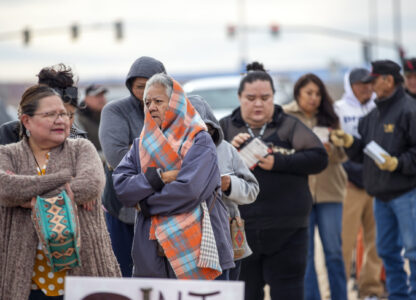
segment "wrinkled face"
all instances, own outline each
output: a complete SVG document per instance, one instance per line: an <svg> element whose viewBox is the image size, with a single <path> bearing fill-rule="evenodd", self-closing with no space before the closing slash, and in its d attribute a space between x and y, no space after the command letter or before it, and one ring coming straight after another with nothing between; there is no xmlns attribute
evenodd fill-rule
<svg viewBox="0 0 416 300"><path fill-rule="evenodd" d="M33 116L23 115L22 118L23 125L30 131L30 139L34 141L38 146L46 148L52 148L62 144L69 135L70 123L68 114L60 97L58 96L49 96L39 100L39 105Z"/></svg>
<svg viewBox="0 0 416 300"><path fill-rule="evenodd" d="M313 82L310 82L305 85L299 90L299 95L297 100L298 104L302 111L303 111L307 114L313 115L316 114L321 103L322 96L318 85Z"/></svg>
<svg viewBox="0 0 416 300"><path fill-rule="evenodd" d="M64 103L64 106L69 115L69 127L71 128L74 122L74 116L76 111L76 107L75 107L72 105L68 103Z"/></svg>
<svg viewBox="0 0 416 300"><path fill-rule="evenodd" d="M412 94L416 94L416 72L407 72L409 73L405 73L405 86Z"/></svg>
<svg viewBox="0 0 416 300"><path fill-rule="evenodd" d="M373 90L376 94L378 99L381 99L386 98L391 95L394 89L394 81L393 76L389 75L380 75L375 78L372 82L372 86Z"/></svg>
<svg viewBox="0 0 416 300"><path fill-rule="evenodd" d="M352 90L355 96L359 101L362 105L363 104L367 102L371 99L372 92L373 92L371 83L359 83L359 82L351 85Z"/></svg>
<svg viewBox="0 0 416 300"><path fill-rule="evenodd" d="M106 100L105 93L100 93L100 94L93 96L86 96L85 98L85 102L88 107L92 110L98 112L99 112L102 110L106 103Z"/></svg>
<svg viewBox="0 0 416 300"><path fill-rule="evenodd" d="M143 95L146 83L148 79L149 78L138 77L133 80L132 87L131 87L133 95L142 102L143 100Z"/></svg>
<svg viewBox="0 0 416 300"><path fill-rule="evenodd" d="M150 86L147 92L145 103L152 117L160 128L165 118L165 114L169 106L169 99L166 93L166 87L160 84L155 84Z"/></svg>
<svg viewBox="0 0 416 300"><path fill-rule="evenodd" d="M269 81L257 80L251 83L246 82L239 98L243 120L251 126L260 127L271 120L274 113L273 91L271 85Z"/></svg>

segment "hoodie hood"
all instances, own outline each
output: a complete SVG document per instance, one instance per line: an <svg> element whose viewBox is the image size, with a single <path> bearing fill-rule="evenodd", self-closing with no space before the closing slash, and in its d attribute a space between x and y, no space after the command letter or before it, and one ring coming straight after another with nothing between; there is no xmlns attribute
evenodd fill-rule
<svg viewBox="0 0 416 300"><path fill-rule="evenodd" d="M135 61L132 65L128 73L125 83L132 96L134 97L131 88L133 79L138 77L149 78L158 73L166 73L165 67L160 61L148 56L142 56Z"/></svg>
<svg viewBox="0 0 416 300"><path fill-rule="evenodd" d="M360 102L355 96L351 86L349 78L350 76L350 72L347 72L344 77L344 93L342 97L342 99L349 103L351 106L362 107L367 111L371 110L375 105L374 100L376 97L375 93L373 93L370 100L366 103L364 105L360 103Z"/></svg>
<svg viewBox="0 0 416 300"><path fill-rule="evenodd" d="M215 129L215 133L212 137L215 144L217 146L223 141L224 137L223 131L222 130L218 121L215 117L211 108L209 105L201 96L197 95L190 95L189 94L188 99L200 115L202 119L205 123L206 125L210 125Z"/></svg>

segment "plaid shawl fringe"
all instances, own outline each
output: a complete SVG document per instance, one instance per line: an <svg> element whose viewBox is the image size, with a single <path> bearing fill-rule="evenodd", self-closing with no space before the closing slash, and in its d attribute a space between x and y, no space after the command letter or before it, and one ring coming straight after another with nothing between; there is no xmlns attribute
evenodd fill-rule
<svg viewBox="0 0 416 300"><path fill-rule="evenodd" d="M170 216L151 216L150 240L157 240L162 247L178 279L214 279L222 273L216 244L206 203L204 202L191 212ZM165 170L180 170L182 159L193 144L195 135L206 128L205 124L199 115L186 97L179 84L174 80L173 92L169 102L169 107L166 113L164 121L160 129L156 124L146 107L145 110L145 122L140 138L139 153L142 172L146 172L148 167L156 167Z"/></svg>

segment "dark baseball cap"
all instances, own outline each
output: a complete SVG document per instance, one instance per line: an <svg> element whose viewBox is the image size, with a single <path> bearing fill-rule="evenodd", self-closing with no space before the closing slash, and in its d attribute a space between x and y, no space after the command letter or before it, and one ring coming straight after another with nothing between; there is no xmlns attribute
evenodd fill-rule
<svg viewBox="0 0 416 300"><path fill-rule="evenodd" d="M363 82L367 82L365 83L371 82L376 78L381 75L391 75L395 78L398 79L402 78L401 74L400 73L401 67L396 63L390 60L377 60L379 61L375 61L371 62L372 68L372 70L370 74L365 78L364 78Z"/></svg>
<svg viewBox="0 0 416 300"><path fill-rule="evenodd" d="M107 93L108 91L105 87L98 85L93 84L93 85L88 86L86 89L86 96L96 96L103 93Z"/></svg>
<svg viewBox="0 0 416 300"><path fill-rule="evenodd" d="M365 83L364 80L370 73L367 69L363 68L355 68L350 72L349 77L349 81L351 85L357 83Z"/></svg>
<svg viewBox="0 0 416 300"><path fill-rule="evenodd" d="M403 68L405 73L416 72L416 58L410 58L408 59L404 59L403 64Z"/></svg>

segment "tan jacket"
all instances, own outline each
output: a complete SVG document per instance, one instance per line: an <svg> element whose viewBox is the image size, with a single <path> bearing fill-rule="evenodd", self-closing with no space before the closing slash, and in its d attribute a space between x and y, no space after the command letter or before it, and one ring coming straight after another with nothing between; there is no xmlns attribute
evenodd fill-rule
<svg viewBox="0 0 416 300"><path fill-rule="evenodd" d="M36 164L26 139L17 143L0 147L0 273L0 300L27 300L31 289L31 278L34 265L36 249L39 242L31 217L31 210L19 206L37 195L46 196L54 196L64 189L64 184L69 181L76 201L78 205L95 200L95 205L92 211L88 211L79 206L78 210L81 232L81 266L67 272L67 275L113 277L121 277L119 266L112 250L111 243L102 210L100 198L105 182L102 164L93 145L87 139L67 139L64 144L52 149L45 176L36 175ZM10 171L17 175L11 175L5 171Z"/></svg>
<svg viewBox="0 0 416 300"><path fill-rule="evenodd" d="M328 166L325 170L318 174L309 176L309 185L311 193L315 203L342 202L346 194L347 175L341 164L348 159L342 147L336 147L329 143L330 151L328 152L329 162ZM312 130L317 124L317 117L308 118L301 110L296 101L293 101L283 107L285 112L296 117Z"/></svg>

